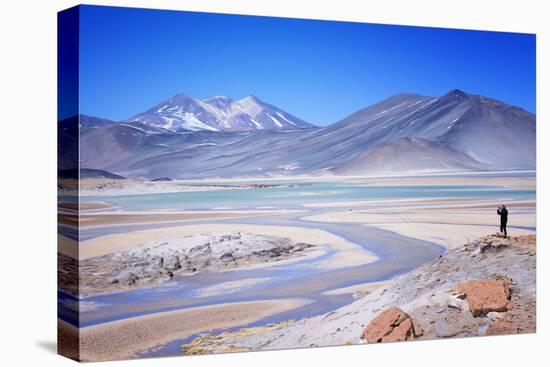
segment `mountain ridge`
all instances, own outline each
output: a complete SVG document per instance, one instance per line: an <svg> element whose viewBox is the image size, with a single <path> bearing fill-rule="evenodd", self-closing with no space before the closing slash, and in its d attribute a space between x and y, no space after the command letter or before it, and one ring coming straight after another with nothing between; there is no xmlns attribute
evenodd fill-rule
<svg viewBox="0 0 550 367"><path fill-rule="evenodd" d="M298 129L226 130L185 130L173 131L136 121L94 128L85 127L81 128L81 167L104 169L130 177L149 178L167 176L177 179L204 177L268 177L282 175L288 176L300 174L365 174L373 171L372 166L365 163L365 157L384 157L384 165L378 165L375 171L396 170L407 171L406 166L399 163L407 160L421 162L421 172L448 170L522 170L535 168L536 128L536 117L525 110L488 97L472 95L459 90L453 90L437 98L409 93L400 93L354 113L335 123L324 127ZM230 114L230 107L235 101L223 96L216 96L205 99L209 104L215 104L222 113ZM251 97L243 103L248 113L255 114L255 100ZM397 141L411 141L399 156L399 149L389 155L390 147L404 147ZM361 165L357 161L363 153ZM438 162L437 155L444 157Z"/></svg>
<svg viewBox="0 0 550 367"><path fill-rule="evenodd" d="M138 122L174 131L188 130L195 131L199 130L222 131L245 131L271 129L297 129L310 128L315 126L251 95L236 101L229 97L223 96L216 96L201 100L183 93L179 93L145 111L125 120L129 122Z"/></svg>

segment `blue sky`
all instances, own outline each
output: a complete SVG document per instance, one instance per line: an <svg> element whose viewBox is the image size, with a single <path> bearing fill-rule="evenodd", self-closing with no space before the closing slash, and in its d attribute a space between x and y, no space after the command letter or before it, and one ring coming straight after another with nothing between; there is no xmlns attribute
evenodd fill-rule
<svg viewBox="0 0 550 367"><path fill-rule="evenodd" d="M454 88L499 99L535 112L535 35L321 21L121 8L84 6L81 11L80 56L80 99L81 113L116 120L124 119L143 111L180 91L198 98L224 94L237 100L251 94L316 125L326 125L399 92L407 92L435 96L441 95Z"/></svg>

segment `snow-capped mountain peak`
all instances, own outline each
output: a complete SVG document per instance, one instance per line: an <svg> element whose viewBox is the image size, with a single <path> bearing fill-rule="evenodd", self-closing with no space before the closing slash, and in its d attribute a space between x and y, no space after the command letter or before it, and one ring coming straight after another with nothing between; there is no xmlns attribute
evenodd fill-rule
<svg viewBox="0 0 550 367"><path fill-rule="evenodd" d="M222 131L240 131L274 129L298 129L314 127L312 125L303 121L276 107L266 103L253 96L248 96L238 101L225 96L216 96L202 100L180 93L144 112L129 119L130 122L136 121L141 123L174 131L189 130L195 131L199 130Z"/></svg>

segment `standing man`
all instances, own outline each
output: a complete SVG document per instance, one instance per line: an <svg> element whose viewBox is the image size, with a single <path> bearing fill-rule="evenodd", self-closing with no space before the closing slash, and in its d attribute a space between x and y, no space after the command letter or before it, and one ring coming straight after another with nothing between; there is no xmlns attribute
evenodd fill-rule
<svg viewBox="0 0 550 367"><path fill-rule="evenodd" d="M504 204L497 209L497 214L500 215L500 232L504 234L504 237L507 237L507 227L506 229L508 216L508 211L505 206Z"/></svg>

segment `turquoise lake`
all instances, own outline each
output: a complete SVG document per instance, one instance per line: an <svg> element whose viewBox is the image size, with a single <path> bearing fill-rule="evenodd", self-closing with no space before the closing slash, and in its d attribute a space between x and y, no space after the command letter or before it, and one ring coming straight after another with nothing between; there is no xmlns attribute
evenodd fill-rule
<svg viewBox="0 0 550 367"><path fill-rule="evenodd" d="M277 183L290 186L249 189L221 189L172 193L163 193L117 196L106 196L99 199L110 202L125 210L148 210L163 209L178 210L239 209L255 209L264 207L275 208L292 208L299 207L303 204L312 203L390 199L437 198L449 197L490 198L531 199L535 198L535 190L523 190L511 189L500 186L447 185L407 186L375 186L363 184L324 182L305 182L290 181ZM98 201L98 197L84 197L82 201Z"/></svg>

